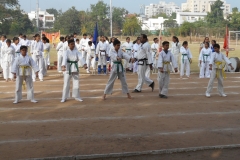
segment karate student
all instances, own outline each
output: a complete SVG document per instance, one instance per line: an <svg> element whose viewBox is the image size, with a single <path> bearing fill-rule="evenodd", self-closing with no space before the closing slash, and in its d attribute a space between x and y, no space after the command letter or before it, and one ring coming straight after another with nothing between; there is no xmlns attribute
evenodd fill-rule
<svg viewBox="0 0 240 160"><path fill-rule="evenodd" d="M14 60L15 55L15 51L13 47L11 45L11 41L12 40L8 39L6 41L6 46L1 50L2 60L3 76L7 83L9 79L12 81L13 81L13 77L14 78L12 73L11 72L12 65Z"/></svg>
<svg viewBox="0 0 240 160"><path fill-rule="evenodd" d="M106 41L105 42L105 38L106 37L102 36L101 35L100 40L97 46L96 52L96 56L98 59L98 74L101 74L102 68L101 68L103 65L103 70L104 74L107 74L107 70L106 66L107 64L107 60L108 54L107 56L108 45Z"/></svg>
<svg viewBox="0 0 240 160"><path fill-rule="evenodd" d="M152 92L154 89L155 84L154 81L145 76L148 65L152 71L152 60L150 48L151 48L149 43L148 42L147 35L143 34L142 34L140 38L141 43L142 43L138 53L137 60L138 58L138 84L133 92L133 93L137 93L141 92L142 88L144 82L152 88Z"/></svg>
<svg viewBox="0 0 240 160"><path fill-rule="evenodd" d="M67 51L69 48L68 44L68 40L70 40L70 36L67 35L65 38L65 41L63 45L63 52Z"/></svg>
<svg viewBox="0 0 240 160"><path fill-rule="evenodd" d="M80 53L75 48L75 43L73 39L68 41L69 49L63 53L63 59L62 66L62 70L65 71L64 76L64 81L62 98L61 103L67 102L66 101L68 97L69 99L70 95L70 79L72 78L73 83L72 90L72 97L75 98L76 101L80 101L80 102L84 101L80 98L79 85L79 74L78 61L81 60L84 65L84 68L87 69L86 63L85 62Z"/></svg>
<svg viewBox="0 0 240 160"><path fill-rule="evenodd" d="M199 54L204 47L205 47L205 43L207 42L210 43L209 37L205 37L203 43L200 44Z"/></svg>
<svg viewBox="0 0 240 160"><path fill-rule="evenodd" d="M32 38L32 40L30 42L30 54L33 54L33 49L32 48L33 44L36 39L35 34Z"/></svg>
<svg viewBox="0 0 240 160"><path fill-rule="evenodd" d="M30 43L26 36L27 35L23 35L23 37L21 41L19 42L22 46L26 46L29 47L30 45Z"/></svg>
<svg viewBox="0 0 240 160"><path fill-rule="evenodd" d="M87 34L83 34L83 37L80 41L80 48L82 51L82 56L84 60L85 62L86 60L87 55L86 48L88 45L89 39L87 38Z"/></svg>
<svg viewBox="0 0 240 160"><path fill-rule="evenodd" d="M49 43L47 43L47 38L45 37L42 38L43 46L43 51L44 49L43 53L44 67L44 69L46 73L44 75L48 74L47 73L48 66L50 66L50 54L49 56L50 51L50 47L51 47Z"/></svg>
<svg viewBox="0 0 240 160"><path fill-rule="evenodd" d="M168 90L170 78L170 72L172 68L171 63L175 69L175 72L178 72L177 64L175 59L172 53L168 50L169 48L169 42L165 41L162 43L163 49L160 53L158 59L158 66L159 70L158 74L159 92L159 97L162 98L169 98L167 97L168 93Z"/></svg>
<svg viewBox="0 0 240 160"><path fill-rule="evenodd" d="M112 71L111 72L110 77L106 86L103 97L103 101L104 99L105 101L107 93L109 95L111 95L113 91L113 89L114 83L118 76L119 80L120 79L122 87L122 92L123 94L127 94L128 98L131 99L130 92L129 94L128 86L126 82L125 72L124 71L122 63L122 59L126 59L128 61L126 62L134 61L134 59L128 54L121 51L120 46L121 42L117 39L113 41L114 48L115 49L111 50L110 57L113 63L112 67Z"/></svg>
<svg viewBox="0 0 240 160"><path fill-rule="evenodd" d="M92 59L96 58L95 57L95 47L92 45L94 45L91 40L90 42L89 40L88 45L86 48L87 54L87 59L86 57L87 61L86 64L87 62L87 70L86 68L87 73L90 73L90 70Z"/></svg>
<svg viewBox="0 0 240 160"><path fill-rule="evenodd" d="M133 65L133 73L137 73L138 69L138 63L137 59L139 50L141 46L141 44L140 37L138 37L135 44L133 46L134 53L134 57L136 60Z"/></svg>
<svg viewBox="0 0 240 160"><path fill-rule="evenodd" d="M38 78L41 80L39 81L43 81L43 66L44 68L43 63L44 65L43 59L44 61L43 57L44 47L42 41L40 41L40 35L38 34L35 35L36 40L33 42L32 47L32 54L33 52L32 57L33 59L37 65L39 69ZM36 75L34 71L32 75L33 81L34 83L36 80Z"/></svg>
<svg viewBox="0 0 240 160"><path fill-rule="evenodd" d="M20 49L21 45L19 41L19 38L18 37L14 37L13 39L13 43L11 44L15 51L14 57L16 57L20 56Z"/></svg>
<svg viewBox="0 0 240 160"><path fill-rule="evenodd" d="M130 37L127 37L126 40L126 42L122 44L122 48L124 52L128 54L129 56L133 57L132 50L133 52L133 44L134 43L130 42ZM129 63L127 60L123 59L123 68L127 70L132 71L132 67L133 69L132 64L133 63Z"/></svg>
<svg viewBox="0 0 240 160"><path fill-rule="evenodd" d="M22 98L22 85L25 89L25 86L27 86L27 98L29 101L30 99L32 103L37 103L37 102L34 98L34 92L32 76L32 69L35 73L35 75L37 75L39 71L39 69L38 67L32 58L27 55L27 46L22 46L20 47L21 55L16 58L13 64L11 72L13 73L15 78L16 76L16 82L15 101L12 103L17 104Z"/></svg>
<svg viewBox="0 0 240 160"><path fill-rule="evenodd" d="M23 38L23 35L24 34L20 33L18 38L19 38L20 43Z"/></svg>
<svg viewBox="0 0 240 160"><path fill-rule="evenodd" d="M159 46L158 42L159 42L158 38L154 38L153 40L154 42L151 46L152 55L153 67L154 72L157 71L157 58L156 60L159 48ZM150 68L146 75L148 77L150 77Z"/></svg>
<svg viewBox="0 0 240 160"><path fill-rule="evenodd" d="M7 46L6 43L7 38L6 35L2 35L1 38L0 45L1 43L0 48L0 65L2 68L2 59L3 57L2 53L3 49Z"/></svg>
<svg viewBox="0 0 240 160"><path fill-rule="evenodd" d="M75 44L75 46L79 52L81 52L81 48L80 41L79 39L76 39Z"/></svg>
<svg viewBox="0 0 240 160"><path fill-rule="evenodd" d="M74 40L76 43L77 37L77 33L73 33Z"/></svg>
<svg viewBox="0 0 240 160"><path fill-rule="evenodd" d="M58 64L57 68L59 73L62 73L62 67L61 67L63 59L63 51L64 37L60 37L60 41L57 46L56 49L58 52L57 51L58 59Z"/></svg>
<svg viewBox="0 0 240 160"><path fill-rule="evenodd" d="M205 46L201 51L199 57L199 62L201 67L200 70L200 76L198 77L203 78L210 78L209 64L211 56L212 51L210 47L208 41L207 43L206 41Z"/></svg>
<svg viewBox="0 0 240 160"><path fill-rule="evenodd" d="M212 40L211 43L211 48L212 52L215 52L214 47L215 43L216 45L216 40Z"/></svg>
<svg viewBox="0 0 240 160"><path fill-rule="evenodd" d="M179 41L178 37L174 36L172 38L171 48L171 52L173 55L177 64L178 69L179 67L179 57L181 45ZM172 72L175 72L175 70L176 69L172 68ZM172 66L173 68L173 65Z"/></svg>
<svg viewBox="0 0 240 160"><path fill-rule="evenodd" d="M209 81L206 93L206 97L210 97L211 96L210 94L213 88L213 86L215 78L219 79L218 80L218 91L220 96L224 97L228 96L224 93L223 84L223 77L225 73L224 74L225 63L231 67L231 70L235 70L234 69L232 65L230 60L224 54L220 52L220 46L219 44L215 44L214 47L215 52L213 53L212 54L209 65L209 69L212 70L211 75L211 77Z"/></svg>
<svg viewBox="0 0 240 160"><path fill-rule="evenodd" d="M181 64L180 79L181 77L181 80L184 75L184 71L186 70L186 75L189 79L190 75L190 65L192 62L192 55L190 49L188 47L188 42L186 41L184 41L181 48L180 47L180 52L182 56L181 57Z"/></svg>

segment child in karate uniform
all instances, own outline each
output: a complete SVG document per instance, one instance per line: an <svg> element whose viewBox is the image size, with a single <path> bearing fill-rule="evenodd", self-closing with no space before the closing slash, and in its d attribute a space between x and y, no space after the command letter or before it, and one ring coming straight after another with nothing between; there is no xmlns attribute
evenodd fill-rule
<svg viewBox="0 0 240 160"><path fill-rule="evenodd" d="M63 54L62 70L65 71L64 76L64 81L62 98L61 102L63 103L66 102L67 98L70 97L70 79L72 78L73 83L72 90L72 97L74 97L76 101L80 101L80 102L84 101L80 98L79 85L79 72L78 63L81 59L83 65L86 70L87 68L85 61L84 62L80 53L76 48L75 50L75 44L74 39L70 39L72 40L68 40L68 48Z"/></svg>
<svg viewBox="0 0 240 160"><path fill-rule="evenodd" d="M215 78L219 79L218 80L218 91L220 96L224 97L228 96L224 93L223 86L223 77L225 73L224 74L225 63L230 66L233 71L234 69L231 64L231 62L224 54L220 52L220 46L219 44L215 44L214 47L214 51L216 52L213 52L209 63L209 69L212 70L211 75L207 89L206 93L206 97L210 97L211 96L210 94L213 88L213 86Z"/></svg>
<svg viewBox="0 0 240 160"><path fill-rule="evenodd" d="M172 63L173 66L175 70L175 72L178 72L177 64L173 55L168 49L169 49L169 42L165 41L162 43L163 49L160 53L158 59L158 63L157 65L159 69L158 75L159 91L160 94L159 95L160 98L168 98L167 95L168 94L169 80L171 78L169 78L172 67L170 63Z"/></svg>
<svg viewBox="0 0 240 160"><path fill-rule="evenodd" d="M200 73L199 77L202 78L210 78L209 63L211 56L212 50L211 50L209 42L205 42L205 47L203 48L202 49L199 56L200 68Z"/></svg>
<svg viewBox="0 0 240 160"><path fill-rule="evenodd" d="M29 101L30 99L32 103L37 103L37 102L34 98L34 92L32 76L32 70L34 71L37 76L39 69L38 67L32 58L27 55L27 46L21 46L20 49L21 55L16 58L13 64L11 72L13 73L15 78L16 76L16 87L15 100L13 103L15 104L19 102L22 98L22 85L24 88L26 84L27 88L27 98Z"/></svg>
<svg viewBox="0 0 240 160"><path fill-rule="evenodd" d="M181 64L180 79L181 77L181 80L184 75L184 71L186 70L186 75L189 79L190 75L190 65L192 62L192 55L190 49L188 47L188 42L186 41L184 41L182 47L180 48L180 52L182 56L181 59Z"/></svg>
<svg viewBox="0 0 240 160"><path fill-rule="evenodd" d="M114 50L111 50L110 57L113 63L112 67L112 71L111 72L110 77L106 86L103 97L103 100L105 100L107 94L111 95L113 91L113 89L114 83L118 76L119 80L120 79L122 86L122 92L125 94L127 94L128 98L131 99L126 81L125 73L123 67L122 63L122 59L124 59L128 62L133 62L134 60L131 56L126 53L123 52L120 48L120 41L116 39L113 43L114 47Z"/></svg>
<svg viewBox="0 0 240 160"><path fill-rule="evenodd" d="M63 57L63 51L64 37L60 37L60 41L57 46L56 49L58 52L57 51L58 59L58 63L57 68L59 73L62 73L62 68L61 68Z"/></svg>
<svg viewBox="0 0 240 160"><path fill-rule="evenodd" d="M92 59L94 59L95 55L95 47L92 45L94 45L91 40L90 42L89 40L88 45L86 48L87 55L86 62L87 60L86 64L87 62L87 67L88 67L86 71L88 72L86 73L90 73L90 70Z"/></svg>

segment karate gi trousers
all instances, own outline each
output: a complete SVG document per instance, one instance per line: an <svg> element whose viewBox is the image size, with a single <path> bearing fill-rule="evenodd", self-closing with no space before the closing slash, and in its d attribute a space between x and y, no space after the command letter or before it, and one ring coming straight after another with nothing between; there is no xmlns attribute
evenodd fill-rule
<svg viewBox="0 0 240 160"><path fill-rule="evenodd" d="M189 77L190 75L190 64L189 60L183 59L185 60L181 61L181 66L180 75L181 77L184 76L184 72L186 69L186 76Z"/></svg>
<svg viewBox="0 0 240 160"><path fill-rule="evenodd" d="M63 55L63 51L58 51L58 64L57 62L58 65L57 66L58 72L62 72L62 68L61 65L62 67Z"/></svg>
<svg viewBox="0 0 240 160"><path fill-rule="evenodd" d="M138 65L138 84L135 89L138 89L136 90L141 91L143 85L145 82L148 86L152 84L153 82L152 80L147 77L146 78L146 73L147 69L149 66L144 63L143 65Z"/></svg>
<svg viewBox="0 0 240 160"><path fill-rule="evenodd" d="M12 63L7 61L3 62L3 66L2 64L3 68L2 66L3 70L3 76L5 80L9 79L13 79L13 74L11 72Z"/></svg>
<svg viewBox="0 0 240 160"><path fill-rule="evenodd" d="M28 75L30 76L17 76L16 81L15 99L15 101L19 102L22 98L22 91L23 81L25 81L27 90L27 100L34 100L34 92L33 83L32 76Z"/></svg>
<svg viewBox="0 0 240 160"><path fill-rule="evenodd" d="M40 80L43 80L43 75L44 67L43 69L44 65L44 61L43 63L44 60L42 56L40 55L34 55L33 53L32 57L35 62L39 68L39 71L38 76ZM35 80L36 79L36 75L34 71L32 73L32 79Z"/></svg>
<svg viewBox="0 0 240 160"><path fill-rule="evenodd" d="M65 72L64 75L64 84L63 89L62 100L65 100L70 97L70 81L72 77L73 86L72 84L72 97L75 98L80 98L79 83L79 74L78 72L69 74Z"/></svg>
<svg viewBox="0 0 240 160"><path fill-rule="evenodd" d="M163 72L158 72L158 76L159 90L159 94L161 94L167 96L168 94L168 90L170 78L169 72L165 72L161 73Z"/></svg>
<svg viewBox="0 0 240 160"><path fill-rule="evenodd" d="M202 61L200 69L200 73L199 77L202 78L210 78L209 63L207 60L205 63Z"/></svg>
<svg viewBox="0 0 240 160"><path fill-rule="evenodd" d="M224 94L223 83L223 74L222 69L216 69L216 68L212 70L210 79L208 85L206 93L209 93L209 95L212 91L214 83L215 78L217 77L218 83L218 91L220 95ZM219 76L216 76L217 75Z"/></svg>

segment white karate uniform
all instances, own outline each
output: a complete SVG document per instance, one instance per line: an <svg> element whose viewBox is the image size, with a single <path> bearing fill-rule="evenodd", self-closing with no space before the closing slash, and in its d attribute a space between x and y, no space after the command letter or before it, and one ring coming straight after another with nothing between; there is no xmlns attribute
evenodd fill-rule
<svg viewBox="0 0 240 160"><path fill-rule="evenodd" d="M39 71L38 76L40 80L43 80L44 65L44 61L43 57L44 47L42 41L34 41L32 45L32 53L33 51L32 57L33 59L37 65L39 69ZM34 71L32 74L33 81L37 80L36 79L36 75Z"/></svg>
<svg viewBox="0 0 240 160"><path fill-rule="evenodd" d="M157 43L153 43L151 46L152 55L153 67L153 68L157 68L157 61L156 56L158 52L159 48L159 44Z"/></svg>
<svg viewBox="0 0 240 160"><path fill-rule="evenodd" d="M152 80L145 76L146 75L146 71L149 64L153 64L152 63L150 44L147 42L143 43L145 44L141 44L138 54L137 58L138 60L138 84L135 89L139 91L141 91L142 87L144 82L148 85L150 86L153 82Z"/></svg>
<svg viewBox="0 0 240 160"><path fill-rule="evenodd" d="M36 40L31 40L30 43L30 54L33 54L33 45L35 41Z"/></svg>
<svg viewBox="0 0 240 160"><path fill-rule="evenodd" d="M43 43L44 52L43 53L44 65L45 69L43 70L45 70L45 74L44 75L48 74L47 73L48 66L50 65L50 54L49 56L51 46L50 45L49 43L44 43L46 44Z"/></svg>
<svg viewBox="0 0 240 160"><path fill-rule="evenodd" d="M105 89L104 94L112 94L113 90L114 83L118 76L119 80L120 79L122 87L122 93L125 94L129 93L128 86L126 82L125 72L124 71L123 67L122 62L117 60L117 57L127 60L129 62L131 58L131 56L129 54L125 53L120 49L119 48L118 53L116 50L112 50L110 53L110 57L112 61L113 62L112 67L111 73L107 84Z"/></svg>
<svg viewBox="0 0 240 160"><path fill-rule="evenodd" d="M92 46L89 46L89 44L86 48L87 56L86 61L87 65L88 69L87 67L87 72L91 72L90 71L92 60L93 59L95 58L95 46L93 43Z"/></svg>
<svg viewBox="0 0 240 160"><path fill-rule="evenodd" d="M27 39L24 40L23 38L19 43L23 46L25 46L29 47L30 45L30 41Z"/></svg>
<svg viewBox="0 0 240 160"><path fill-rule="evenodd" d="M62 72L62 67L61 69L63 58L63 47L64 43L61 41L60 41L57 46L56 49L58 52L57 51L58 58L58 62L57 66L58 72Z"/></svg>
<svg viewBox="0 0 240 160"><path fill-rule="evenodd" d="M104 42L100 41L97 46L96 53L98 56L98 74L102 73L101 72L101 66L103 66L104 73L106 74L106 70L107 60L106 60L108 55L107 54L108 48L109 46L106 41Z"/></svg>
<svg viewBox="0 0 240 160"><path fill-rule="evenodd" d="M214 80L217 76L218 82L218 91L220 95L224 95L223 82L223 74L225 66L225 62L228 66L229 64L230 66L231 62L225 55L226 54L221 53L213 52L211 56L209 64L212 64L212 70L210 79L208 85L206 93L209 94L210 94L213 88ZM217 64L218 63L220 64Z"/></svg>
<svg viewBox="0 0 240 160"><path fill-rule="evenodd" d="M170 73L172 69L172 64L174 68L177 68L177 64L175 59L171 51L167 51L169 52L167 54L164 50L162 51L161 51L158 58L158 62L157 67L159 68L163 68L163 73L159 71L158 74L159 91L159 94L167 96L168 94L168 90L170 78Z"/></svg>
<svg viewBox="0 0 240 160"><path fill-rule="evenodd" d="M187 49L182 46L180 49L180 52L182 56L181 57L181 68L180 75L181 77L184 76L184 72L186 69L186 76L189 77L190 75L190 59L192 59L192 55L190 50L189 48Z"/></svg>
<svg viewBox="0 0 240 160"><path fill-rule="evenodd" d="M13 55L15 55L15 51L14 47L10 46L8 46L10 47L6 46L4 47L3 47L1 51L2 59L2 60L3 76L5 80L6 80L10 79L8 78L13 79L13 74L11 72L11 68L14 61L15 56Z"/></svg>
<svg viewBox="0 0 240 160"><path fill-rule="evenodd" d="M83 61L80 63L85 64L86 64L84 60L83 60L79 51L75 49L72 50L68 49L63 54L63 59L62 66L64 66L66 67L66 71L64 73L64 82L63 89L62 100L65 100L70 97L70 83L71 77L73 82L72 91L72 97L76 98L80 98L79 85L79 69L77 65L79 60Z"/></svg>
<svg viewBox="0 0 240 160"><path fill-rule="evenodd" d="M84 60L85 61L86 61L87 55L86 49L88 45L89 40L90 41L87 37L86 39L82 38L80 41L80 48L82 52L82 57Z"/></svg>
<svg viewBox="0 0 240 160"><path fill-rule="evenodd" d="M141 46L141 42L140 44L135 43L133 46L134 54L134 58L136 58L137 60L139 50ZM138 61L136 61L133 65L133 73L137 73L138 69Z"/></svg>
<svg viewBox="0 0 240 160"><path fill-rule="evenodd" d="M11 44L15 51L14 57L16 57L20 56L21 52L20 54L20 50L21 44L19 42L17 45L14 43Z"/></svg>
<svg viewBox="0 0 240 160"><path fill-rule="evenodd" d="M67 51L69 49L68 42L69 41L65 41L63 44L63 52Z"/></svg>
<svg viewBox="0 0 240 160"><path fill-rule="evenodd" d="M6 47L7 46L6 41L6 39L4 42L0 41L0 65L3 69L3 57L2 52L5 46Z"/></svg>
<svg viewBox="0 0 240 160"><path fill-rule="evenodd" d="M171 42L171 50L170 48L172 55L173 53L173 55L175 59L177 64L178 69L179 67L179 58L181 45L179 41L178 43L176 42ZM174 68L171 69L173 70L171 71L175 72ZM173 65L171 66L173 67Z"/></svg>
<svg viewBox="0 0 240 160"><path fill-rule="evenodd" d="M133 51L132 53L133 49L133 43L131 42L127 43L129 42L124 42L126 43L123 43L121 47L122 47L122 49L126 51L127 54L131 57L133 57ZM123 67L124 69L129 68L127 69L132 70L133 66L132 63L130 63L124 59L123 60Z"/></svg>
<svg viewBox="0 0 240 160"><path fill-rule="evenodd" d="M13 64L11 72L14 73L16 73L16 84L15 97L15 101L18 102L22 99L22 87L25 81L27 88L27 99L30 100L34 100L34 92L32 76L32 69L34 73L39 71L39 69L38 67L32 58L27 55L25 56L20 55L20 56L16 58ZM25 68L22 68L23 67Z"/></svg>
<svg viewBox="0 0 240 160"><path fill-rule="evenodd" d="M200 71L200 76L198 77L203 78L210 78L209 63L211 58L211 54L212 52L211 48L207 48L206 50L205 46L201 51L199 57L199 62L200 60L202 61Z"/></svg>

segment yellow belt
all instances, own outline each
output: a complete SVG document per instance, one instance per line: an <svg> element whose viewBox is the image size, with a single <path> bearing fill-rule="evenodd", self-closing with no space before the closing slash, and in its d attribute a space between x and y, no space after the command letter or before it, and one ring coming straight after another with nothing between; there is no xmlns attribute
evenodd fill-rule
<svg viewBox="0 0 240 160"><path fill-rule="evenodd" d="M167 71L169 75L170 73L169 67L170 63L170 62L167 61L162 63L164 64L163 67L164 70L164 65L168 65L167 66Z"/></svg>
<svg viewBox="0 0 240 160"><path fill-rule="evenodd" d="M22 68L23 78L23 84L22 84L24 91L26 88L26 84L25 79L26 69L30 68L30 66L20 66L21 70Z"/></svg>
<svg viewBox="0 0 240 160"><path fill-rule="evenodd" d="M44 50L44 58L47 58L48 53L47 55L48 51L46 50Z"/></svg>
<svg viewBox="0 0 240 160"><path fill-rule="evenodd" d="M218 79L219 77L220 72L222 69L222 74L223 78L226 78L226 75L224 70L225 66L224 67L223 66L221 70L220 65L221 65L224 63L219 61L217 62L215 62L215 64L217 67L216 75Z"/></svg>

